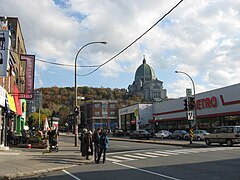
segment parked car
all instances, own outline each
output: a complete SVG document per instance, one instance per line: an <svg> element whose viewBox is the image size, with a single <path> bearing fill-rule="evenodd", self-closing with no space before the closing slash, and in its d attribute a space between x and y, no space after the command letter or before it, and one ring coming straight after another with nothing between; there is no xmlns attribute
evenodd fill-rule
<svg viewBox="0 0 240 180"><path fill-rule="evenodd" d="M240 126L220 126L215 129L213 133L207 134L205 137L205 142L207 145L211 145L211 143L219 143L220 145L225 144L227 144L227 146L232 146L234 144L240 144Z"/></svg>
<svg viewBox="0 0 240 180"><path fill-rule="evenodd" d="M118 129L114 131L113 132L113 137L124 137L124 131L122 129Z"/></svg>
<svg viewBox="0 0 240 180"><path fill-rule="evenodd" d="M205 130L194 130L193 133L193 140L195 140L200 141L205 139L205 135L210 134ZM189 133L185 135L184 134L184 139L187 140L191 139L189 137Z"/></svg>
<svg viewBox="0 0 240 180"><path fill-rule="evenodd" d="M184 139L184 135L189 134L184 130L175 130L169 137L169 138L174 139Z"/></svg>
<svg viewBox="0 0 240 180"><path fill-rule="evenodd" d="M149 139L150 138L150 134L145 130L137 130L135 131L130 134L130 138L145 139L143 138Z"/></svg>
<svg viewBox="0 0 240 180"><path fill-rule="evenodd" d="M157 138L163 138L161 139L165 138L169 138L169 137L172 133L166 130L159 130L158 132L154 134L154 137Z"/></svg>

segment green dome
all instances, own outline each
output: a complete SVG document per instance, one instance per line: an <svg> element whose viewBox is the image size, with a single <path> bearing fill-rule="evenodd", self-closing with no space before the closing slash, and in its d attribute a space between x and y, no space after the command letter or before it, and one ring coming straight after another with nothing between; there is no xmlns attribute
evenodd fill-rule
<svg viewBox="0 0 240 180"><path fill-rule="evenodd" d="M156 79L154 71L152 67L146 63L145 57L143 60L143 64L139 66L135 74L135 82L138 82L140 79L143 83L144 81L148 81L155 80Z"/></svg>

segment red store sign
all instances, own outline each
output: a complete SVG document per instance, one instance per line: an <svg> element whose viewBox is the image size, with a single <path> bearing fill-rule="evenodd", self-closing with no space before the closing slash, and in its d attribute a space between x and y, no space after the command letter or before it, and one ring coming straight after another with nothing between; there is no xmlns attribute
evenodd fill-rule
<svg viewBox="0 0 240 180"><path fill-rule="evenodd" d="M212 98L207 98L199 99L196 101L196 105L197 109L201 110L199 109L212 108L216 108L218 106L217 99L215 96L210 97Z"/></svg>

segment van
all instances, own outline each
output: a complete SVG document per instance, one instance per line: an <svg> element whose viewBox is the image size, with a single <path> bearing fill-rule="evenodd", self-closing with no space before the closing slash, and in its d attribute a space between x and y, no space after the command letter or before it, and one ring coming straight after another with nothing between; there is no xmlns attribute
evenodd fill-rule
<svg viewBox="0 0 240 180"><path fill-rule="evenodd" d="M232 146L234 144L239 144L240 142L240 126L222 126L215 128L214 132L210 134L205 135L205 142L207 145L211 145L211 143L219 143L220 145L227 144L227 146Z"/></svg>

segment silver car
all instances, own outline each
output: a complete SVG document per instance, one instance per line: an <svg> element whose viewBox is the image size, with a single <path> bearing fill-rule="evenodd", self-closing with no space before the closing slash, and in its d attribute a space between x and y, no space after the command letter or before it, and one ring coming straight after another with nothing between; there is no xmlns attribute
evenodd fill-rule
<svg viewBox="0 0 240 180"><path fill-rule="evenodd" d="M205 139L205 135L210 134L205 130L194 130L193 133L193 140L195 140L200 141ZM184 134L184 139L187 140L191 139L189 137L189 133L185 135Z"/></svg>
<svg viewBox="0 0 240 180"><path fill-rule="evenodd" d="M166 130L159 130L158 132L154 134L155 139L156 138L159 138L164 139L165 138L169 138L169 137L172 133Z"/></svg>

